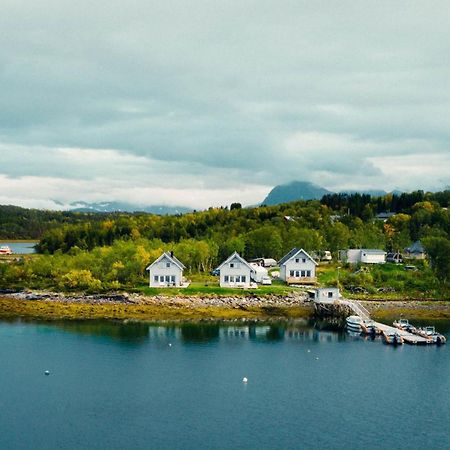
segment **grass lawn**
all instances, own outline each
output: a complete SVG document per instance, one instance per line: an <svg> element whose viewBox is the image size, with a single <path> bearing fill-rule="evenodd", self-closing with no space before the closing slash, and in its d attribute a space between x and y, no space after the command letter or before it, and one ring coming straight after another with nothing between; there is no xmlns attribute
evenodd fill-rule
<svg viewBox="0 0 450 450"><path fill-rule="evenodd" d="M274 281L272 285L266 286L259 285L257 289L222 288L220 287L216 277L205 277L201 282L198 275L190 278L194 279L188 288L151 288L147 286L142 286L136 289L146 295L165 295L169 296L184 295L209 295L232 296L253 296L276 295L285 295L293 292L295 288L287 286L281 282Z"/></svg>

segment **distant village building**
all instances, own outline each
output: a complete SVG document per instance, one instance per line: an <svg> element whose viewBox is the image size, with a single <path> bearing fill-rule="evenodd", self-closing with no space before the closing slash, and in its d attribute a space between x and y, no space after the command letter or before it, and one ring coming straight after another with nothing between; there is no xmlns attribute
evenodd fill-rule
<svg viewBox="0 0 450 450"><path fill-rule="evenodd" d="M303 249L294 248L279 261L280 271L280 278L288 284L312 284L316 282L316 270L317 262Z"/></svg>
<svg viewBox="0 0 450 450"><path fill-rule="evenodd" d="M217 269L220 273L220 287L236 287L247 288L252 287L252 278L255 274L255 269L236 252L234 252L231 256L220 265Z"/></svg>
<svg viewBox="0 0 450 450"><path fill-rule="evenodd" d="M381 221L385 222L396 214L395 212L380 212L374 217L378 220L383 220Z"/></svg>
<svg viewBox="0 0 450 450"><path fill-rule="evenodd" d="M391 252L386 254L386 262L394 263L398 264L403 262L403 257L401 253L397 252Z"/></svg>
<svg viewBox="0 0 450 450"><path fill-rule="evenodd" d="M424 248L420 241L419 240L415 242L411 245L411 246L405 249L405 257L411 259L416 259L420 260L425 259L426 255L425 249Z"/></svg>
<svg viewBox="0 0 450 450"><path fill-rule="evenodd" d="M341 255L343 261L352 264L362 263L371 264L382 264L386 262L386 252L382 250L376 249L349 249L349 250L342 252Z"/></svg>
<svg viewBox="0 0 450 450"><path fill-rule="evenodd" d="M156 260L145 269L149 272L149 287L183 287L183 271L185 267L173 254L173 252L165 252Z"/></svg>

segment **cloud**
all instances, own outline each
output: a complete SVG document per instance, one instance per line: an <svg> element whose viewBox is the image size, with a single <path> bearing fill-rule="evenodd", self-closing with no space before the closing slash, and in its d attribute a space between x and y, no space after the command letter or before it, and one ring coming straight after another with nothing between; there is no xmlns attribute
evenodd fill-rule
<svg viewBox="0 0 450 450"><path fill-rule="evenodd" d="M161 2L151 0L76 2L49 0L25 5L8 0L2 3L0 59L0 171L12 185L16 177L68 180L58 194L77 201L82 193L71 182L99 180L111 186L128 179L128 189L171 189L197 192L195 203L205 206L242 194L242 201L257 202L272 185L296 179L310 180L334 189L352 187L379 188L392 181L386 162L404 167L412 156L419 159L433 153L437 166L429 166L430 175L424 178L416 165L397 181L402 189L435 187L437 179L449 180L450 170L441 166L449 152L450 64L444 56L450 54L450 9L448 2L400 1L393 6L391 1L290 1L282 2L248 0L217 3L202 0ZM105 195L124 195L122 191L101 191Z"/></svg>

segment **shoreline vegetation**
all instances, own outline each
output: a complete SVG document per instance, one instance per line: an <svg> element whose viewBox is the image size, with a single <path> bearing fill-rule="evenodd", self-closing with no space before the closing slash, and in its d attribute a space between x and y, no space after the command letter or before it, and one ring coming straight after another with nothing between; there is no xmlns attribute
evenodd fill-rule
<svg viewBox="0 0 450 450"><path fill-rule="evenodd" d="M107 295L64 294L48 292L27 291L0 295L0 319L22 319L51 321L56 320L112 320L148 322L187 321L236 321L259 320L288 320L313 317L314 311L313 304L300 295L278 296L274 295L262 296L149 296L138 294L118 293ZM399 317L406 317L410 319L450 319L450 302L431 300L361 300L376 320L387 320Z"/></svg>

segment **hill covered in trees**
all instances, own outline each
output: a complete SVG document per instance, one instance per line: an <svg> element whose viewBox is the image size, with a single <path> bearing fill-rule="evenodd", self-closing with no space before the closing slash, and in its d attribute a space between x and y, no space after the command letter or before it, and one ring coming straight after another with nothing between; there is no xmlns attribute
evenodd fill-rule
<svg viewBox="0 0 450 450"><path fill-rule="evenodd" d="M435 276L444 284L449 281L450 219L448 208L450 192L428 193L418 191L413 193L380 197L357 194L328 194L320 200L300 201L273 206L241 208L235 203L232 208L211 208L205 211L173 216L160 216L148 214L80 214L14 209L8 210L0 223L4 230L17 219L22 230L34 233L25 237L41 237L38 249L43 255L35 259L14 264L0 264L0 287L17 284L30 286L55 285L74 288L86 286L108 288L134 285L145 282L145 267L163 251L172 250L186 265L190 273L208 272L231 253L237 251L248 259L259 257L271 257L278 259L293 247L301 247L308 251L331 250L336 258L338 249L352 248L381 248L387 250L402 250L416 240L421 240L429 254ZM389 211L394 213L387 221L376 219L377 213Z"/></svg>

